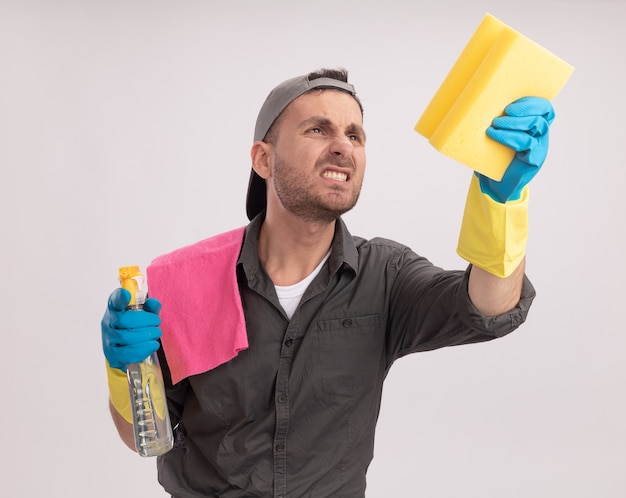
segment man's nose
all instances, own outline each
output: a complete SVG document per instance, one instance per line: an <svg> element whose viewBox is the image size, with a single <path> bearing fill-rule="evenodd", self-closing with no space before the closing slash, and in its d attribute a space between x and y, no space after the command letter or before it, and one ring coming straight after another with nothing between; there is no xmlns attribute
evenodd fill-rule
<svg viewBox="0 0 626 498"><path fill-rule="evenodd" d="M345 157L351 157L354 147L352 141L349 137L342 135L338 135L333 138L331 145L331 153Z"/></svg>

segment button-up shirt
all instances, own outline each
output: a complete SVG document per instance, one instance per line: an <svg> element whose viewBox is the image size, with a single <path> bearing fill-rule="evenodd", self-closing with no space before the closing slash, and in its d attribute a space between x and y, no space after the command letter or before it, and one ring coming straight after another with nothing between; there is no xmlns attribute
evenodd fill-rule
<svg viewBox="0 0 626 498"><path fill-rule="evenodd" d="M395 360L410 353L494 339L515 330L525 319L535 291L525 277L521 300L513 310L493 318L482 315L472 305L467 290L469 271L445 271L399 243L381 238L369 240L351 236L341 219L337 223L329 259L307 289L292 318L288 319L278 300L275 288L260 262L257 250L258 236L263 219L261 215L248 225L237 266L238 281L246 322L249 347L225 365L170 385L165 358L161 355L176 440L173 450L158 459L159 479L166 490L176 498L207 497L362 498L365 492L367 468L373 456L374 434L380 406L383 382Z"/></svg>

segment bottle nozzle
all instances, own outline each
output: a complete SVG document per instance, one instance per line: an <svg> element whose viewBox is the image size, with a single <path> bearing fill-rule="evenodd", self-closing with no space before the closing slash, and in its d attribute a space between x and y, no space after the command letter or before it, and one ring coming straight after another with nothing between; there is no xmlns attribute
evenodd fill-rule
<svg viewBox="0 0 626 498"><path fill-rule="evenodd" d="M142 289L143 279L143 275L138 266L119 267L119 276L121 287L129 291L131 295L131 299L129 305L143 304L145 297L145 293Z"/></svg>

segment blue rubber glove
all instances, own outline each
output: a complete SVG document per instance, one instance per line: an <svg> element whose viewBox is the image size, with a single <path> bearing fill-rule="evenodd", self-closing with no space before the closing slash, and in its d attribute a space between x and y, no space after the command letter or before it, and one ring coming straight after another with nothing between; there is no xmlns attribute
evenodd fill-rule
<svg viewBox="0 0 626 498"><path fill-rule="evenodd" d="M479 173L475 173L479 178L481 191L500 203L520 199L522 190L540 169L547 155L549 128L555 116L554 109L548 100L536 97L524 97L508 105L504 111L505 115L494 119L491 126L486 130L487 135L494 140L513 149L517 152L514 158L507 168L503 177L499 182L491 179Z"/></svg>
<svg viewBox="0 0 626 498"><path fill-rule="evenodd" d="M137 311L130 311L126 310L131 298L130 291L119 287L110 295L106 311L101 322L102 341L104 354L110 366L126 372L126 364L141 362L160 347L159 339L162 333L159 327L161 321L158 315L161 308L160 302L154 298L149 298L145 301L143 310Z"/></svg>

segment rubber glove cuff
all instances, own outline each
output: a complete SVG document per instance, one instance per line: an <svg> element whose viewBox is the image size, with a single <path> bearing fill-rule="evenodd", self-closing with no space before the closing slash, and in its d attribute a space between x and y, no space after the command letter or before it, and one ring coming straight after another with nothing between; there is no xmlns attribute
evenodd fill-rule
<svg viewBox="0 0 626 498"><path fill-rule="evenodd" d="M489 196L484 194L481 190L477 176L473 175L468 194L458 243L457 254L469 262L501 278L509 276L517 267L525 256L528 233L528 189L522 189L520 200L503 203L495 201Z"/></svg>
<svg viewBox="0 0 626 498"><path fill-rule="evenodd" d="M130 395L127 375L118 368L112 368L107 361L106 366L107 377L110 399L111 403L116 411L128 422L132 424L133 422L131 408Z"/></svg>

